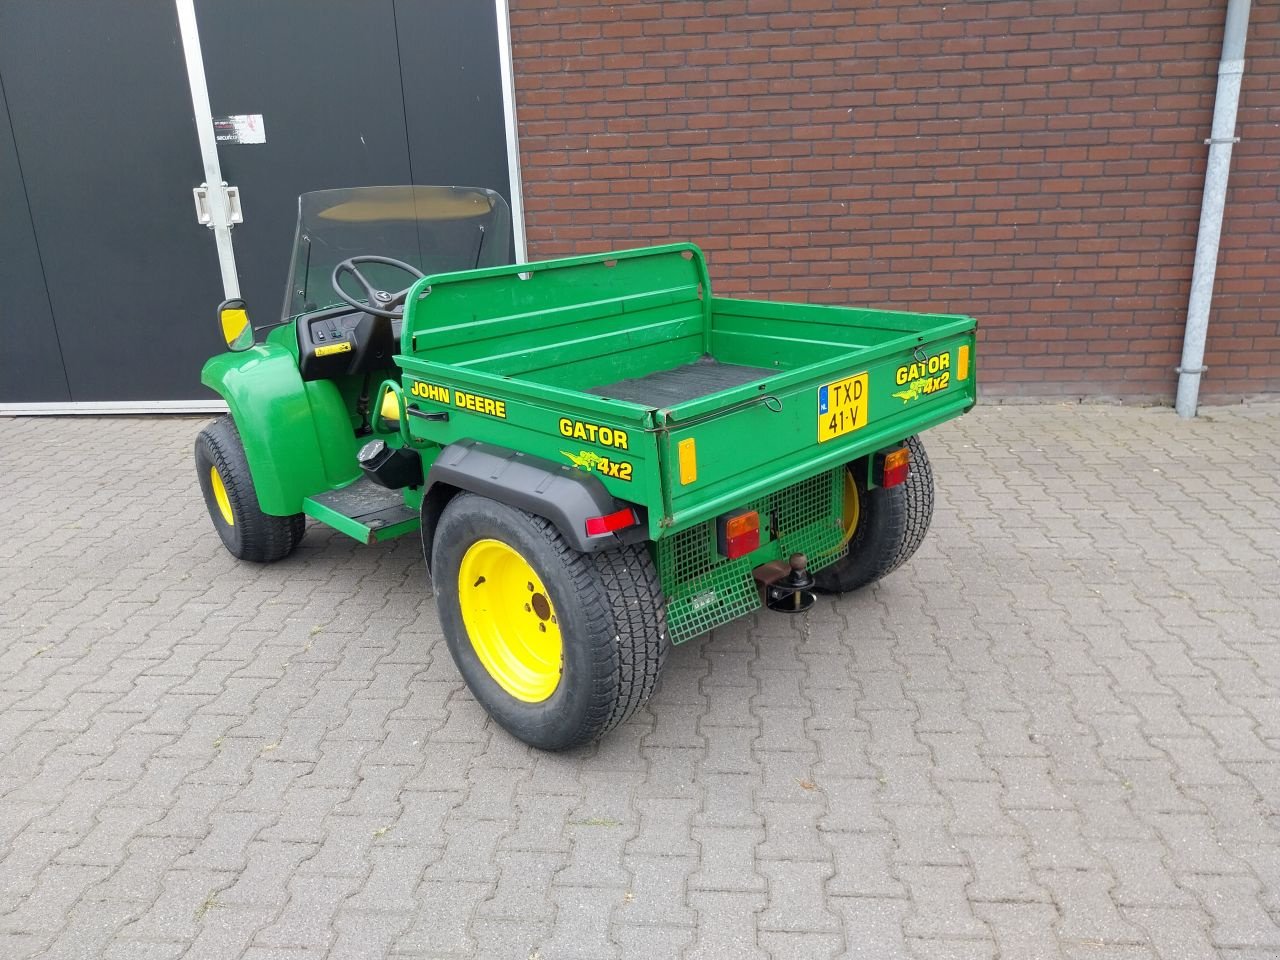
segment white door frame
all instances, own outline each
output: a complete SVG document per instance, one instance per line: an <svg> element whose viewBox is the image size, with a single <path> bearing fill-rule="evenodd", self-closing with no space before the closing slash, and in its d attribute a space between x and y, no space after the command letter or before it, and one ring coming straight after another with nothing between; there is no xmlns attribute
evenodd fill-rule
<svg viewBox="0 0 1280 960"><path fill-rule="evenodd" d="M512 216L512 229L516 263L528 262L524 208L522 190L521 164L514 79L512 44L508 0L495 0L495 5L504 114L506 144L509 173L510 208Z"/></svg>
<svg viewBox="0 0 1280 960"><path fill-rule="evenodd" d="M231 232L232 224L225 182L221 172L197 22L193 0L175 0L178 20L193 107L193 114L206 182L200 186L207 194L208 224L215 237L225 299L239 298L240 292Z"/></svg>

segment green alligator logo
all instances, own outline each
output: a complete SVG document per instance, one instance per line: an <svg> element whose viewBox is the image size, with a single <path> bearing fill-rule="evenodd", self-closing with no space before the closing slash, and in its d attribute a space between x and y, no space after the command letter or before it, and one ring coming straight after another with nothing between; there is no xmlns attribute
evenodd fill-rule
<svg viewBox="0 0 1280 960"><path fill-rule="evenodd" d="M607 460L594 452L585 451L575 454L565 451L561 451L562 455L566 456L578 469L589 471L597 469L601 463Z"/></svg>
<svg viewBox="0 0 1280 960"><path fill-rule="evenodd" d="M903 400L904 404L919 398L930 383L933 378L926 377L910 381L905 390L893 393L892 396Z"/></svg>

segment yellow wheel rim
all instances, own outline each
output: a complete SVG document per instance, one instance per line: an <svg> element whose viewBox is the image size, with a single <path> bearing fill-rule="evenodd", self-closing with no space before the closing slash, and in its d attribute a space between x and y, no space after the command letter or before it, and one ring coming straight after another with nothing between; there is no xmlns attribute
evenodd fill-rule
<svg viewBox="0 0 1280 960"><path fill-rule="evenodd" d="M234 517L226 488L216 466L210 466L210 473L211 488L220 513L225 522L230 526L234 526Z"/></svg>
<svg viewBox="0 0 1280 960"><path fill-rule="evenodd" d="M857 527L860 516L860 495L851 470L846 470L844 476L843 517L844 523L844 531L841 546L847 545L851 539Z"/></svg>
<svg viewBox="0 0 1280 960"><path fill-rule="evenodd" d="M461 560L458 577L458 595L463 622L473 649L491 677L511 696L524 702L535 703L548 699L559 685L562 665L563 641L557 616L546 589L535 570L519 552L504 542L485 538L471 545Z"/></svg>

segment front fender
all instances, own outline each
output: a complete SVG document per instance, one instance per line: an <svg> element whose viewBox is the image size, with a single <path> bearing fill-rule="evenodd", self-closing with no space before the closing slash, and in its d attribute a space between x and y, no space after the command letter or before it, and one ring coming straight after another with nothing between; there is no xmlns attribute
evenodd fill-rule
<svg viewBox="0 0 1280 960"><path fill-rule="evenodd" d="M225 353L211 358L202 368L201 381L225 399L243 442L254 486L262 510L267 514L285 516L302 512L302 498L347 484L359 476L354 435L349 414L337 387L330 380L303 382L293 353L280 345L268 342L239 353Z"/></svg>

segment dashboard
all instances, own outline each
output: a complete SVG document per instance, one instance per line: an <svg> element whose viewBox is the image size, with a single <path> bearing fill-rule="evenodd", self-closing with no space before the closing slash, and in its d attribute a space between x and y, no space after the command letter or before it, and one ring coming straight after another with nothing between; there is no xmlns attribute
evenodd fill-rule
<svg viewBox="0 0 1280 960"><path fill-rule="evenodd" d="M393 365L392 358L398 350L400 321L372 315L343 306L301 318L297 322L299 366L303 381L333 378L385 369Z"/></svg>

